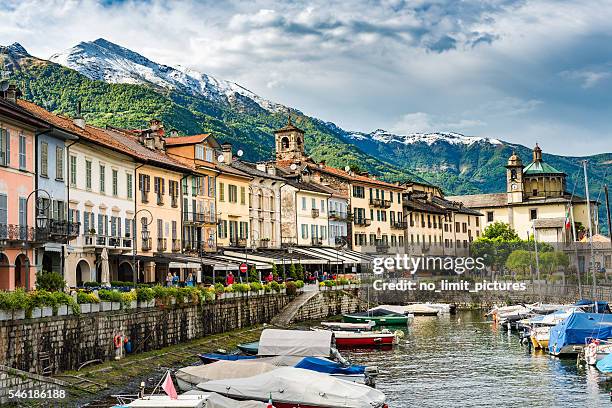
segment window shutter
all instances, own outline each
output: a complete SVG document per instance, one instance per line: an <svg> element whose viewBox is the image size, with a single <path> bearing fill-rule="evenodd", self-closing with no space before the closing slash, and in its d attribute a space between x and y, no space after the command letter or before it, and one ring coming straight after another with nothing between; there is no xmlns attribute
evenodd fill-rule
<svg viewBox="0 0 612 408"><path fill-rule="evenodd" d="M10 149L10 131L9 129L5 129L5 133L6 153L6 165L9 165L10 163L10 158L11 154Z"/></svg>
<svg viewBox="0 0 612 408"><path fill-rule="evenodd" d="M165 179L161 178L160 177L161 189L161 194L164 195L165 195Z"/></svg>

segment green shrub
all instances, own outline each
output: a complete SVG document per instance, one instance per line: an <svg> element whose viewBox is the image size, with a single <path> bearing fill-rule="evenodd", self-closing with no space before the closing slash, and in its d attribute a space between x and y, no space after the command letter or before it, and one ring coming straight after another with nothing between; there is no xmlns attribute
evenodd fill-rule
<svg viewBox="0 0 612 408"><path fill-rule="evenodd" d="M338 284L341 285L347 285L349 284L349 280L345 278L342 278L338 279Z"/></svg>
<svg viewBox="0 0 612 408"><path fill-rule="evenodd" d="M99 287L100 285L100 283L92 281L87 281L89 282L84 282L83 285L85 287Z"/></svg>
<svg viewBox="0 0 612 408"><path fill-rule="evenodd" d="M274 292L279 292L280 290L280 286L278 282L274 281L273 281L269 284L271 288Z"/></svg>
<svg viewBox="0 0 612 408"><path fill-rule="evenodd" d="M121 281L110 281L111 287L134 287L134 283L133 282Z"/></svg>
<svg viewBox="0 0 612 408"><path fill-rule="evenodd" d="M122 306L126 306L132 302L137 300L137 295L136 291L132 291L128 292L120 292L121 296L121 302Z"/></svg>
<svg viewBox="0 0 612 408"><path fill-rule="evenodd" d="M50 292L59 291L63 291L66 286L66 282L60 274L56 272L49 272L44 271L36 273L36 286L37 290L45 290Z"/></svg>
<svg viewBox="0 0 612 408"><path fill-rule="evenodd" d="M333 280L326 280L325 279L324 284L327 287L331 287L336 285L336 282Z"/></svg>
<svg viewBox="0 0 612 408"><path fill-rule="evenodd" d="M214 288L215 293L218 294L224 293L224 290L225 286L221 283L215 283Z"/></svg>
<svg viewBox="0 0 612 408"><path fill-rule="evenodd" d="M250 289L253 291L258 291L263 290L264 287L263 286L260 282L254 282L250 284Z"/></svg>
<svg viewBox="0 0 612 408"><path fill-rule="evenodd" d="M68 293L56 291L51 293L53 299L54 307L54 313L60 305L68 305L72 310L74 314L80 314L80 309L77 303Z"/></svg>
<svg viewBox="0 0 612 408"><path fill-rule="evenodd" d="M291 281L286 283L286 290L287 295L291 296L295 296L297 293L297 286L295 282Z"/></svg>
<svg viewBox="0 0 612 408"><path fill-rule="evenodd" d="M100 289L98 292L98 295L101 301L114 302L122 302L122 293L115 290Z"/></svg>
<svg viewBox="0 0 612 408"><path fill-rule="evenodd" d="M272 290L271 283L268 283L263 285L263 290L264 288L265 293L270 293Z"/></svg>
<svg viewBox="0 0 612 408"><path fill-rule="evenodd" d="M303 288L304 286L305 285L303 280L297 280L295 283L296 286L299 290L299 288Z"/></svg>
<svg viewBox="0 0 612 408"><path fill-rule="evenodd" d="M255 266L252 266L250 269L249 274L248 281L251 282L259 282L259 276Z"/></svg>
<svg viewBox="0 0 612 408"><path fill-rule="evenodd" d="M251 290L251 286L249 284L243 283L235 283L237 284L233 284L234 293L235 292L242 293L246 293L250 291Z"/></svg>
<svg viewBox="0 0 612 408"><path fill-rule="evenodd" d="M137 300L143 302L148 302L154 299L154 294L153 289L152 289L148 287L140 287L135 290L137 291L136 292Z"/></svg>
<svg viewBox="0 0 612 408"><path fill-rule="evenodd" d="M14 291L0 291L0 309L3 310L12 311L22 309L28 309L30 302L29 297L23 289L19 288Z"/></svg>
<svg viewBox="0 0 612 408"><path fill-rule="evenodd" d="M289 268L289 276L291 279L296 280L298 279L297 274L297 270L295 265L293 264L291 264Z"/></svg>
<svg viewBox="0 0 612 408"><path fill-rule="evenodd" d="M233 286L237 284L232 284L234 285L229 285L224 287L224 292L227 293L232 293L234 292L234 288Z"/></svg>
<svg viewBox="0 0 612 408"><path fill-rule="evenodd" d="M99 298L93 293L88 293L84 291L78 291L77 294L77 303L82 304L95 303L99 303Z"/></svg>

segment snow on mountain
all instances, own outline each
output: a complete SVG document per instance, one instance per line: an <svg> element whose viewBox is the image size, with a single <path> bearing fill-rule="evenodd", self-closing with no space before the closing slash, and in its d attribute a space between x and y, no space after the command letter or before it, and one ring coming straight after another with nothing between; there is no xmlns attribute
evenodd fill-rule
<svg viewBox="0 0 612 408"><path fill-rule="evenodd" d="M183 66L172 67L156 63L137 53L103 39L98 39L92 42L83 42L63 52L52 55L49 60L75 70L92 79L113 83L146 84L168 89L175 89L195 95L199 95L216 102L227 102L231 104L235 101L237 95L250 99L265 110L273 112L285 110L285 107L260 97L247 89L233 82L217 79L211 76Z"/></svg>
<svg viewBox="0 0 612 408"><path fill-rule="evenodd" d="M488 143L492 145L503 145L504 143L498 139L470 136L466 136L458 133L452 132L418 133L414 133L406 135L399 135L391 133L381 129L379 129L371 133L353 132L348 134L348 139L361 140L374 140L383 143L398 143L406 145L421 143L425 143L429 145L440 142L445 142L452 145L464 145L468 146L477 143Z"/></svg>

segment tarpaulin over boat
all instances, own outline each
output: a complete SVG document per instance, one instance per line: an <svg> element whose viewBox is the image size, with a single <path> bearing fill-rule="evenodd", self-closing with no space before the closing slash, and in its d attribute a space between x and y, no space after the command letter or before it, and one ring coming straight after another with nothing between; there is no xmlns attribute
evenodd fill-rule
<svg viewBox="0 0 612 408"><path fill-rule="evenodd" d="M219 380L198 384L199 389L216 392L231 397L237 397L265 401L271 396L275 403L293 403L301 406L308 405L321 406L333 408L381 408L386 400L382 392L364 385L337 379L324 374L297 368L283 367L266 373L247 378L237 379Z"/></svg>
<svg viewBox="0 0 612 408"><path fill-rule="evenodd" d="M608 314L582 313L573 313L568 318L554 326L550 329L549 350L552 354L559 354L562 348L569 345L586 345L586 338L605 339L612 337L612 315Z"/></svg>
<svg viewBox="0 0 612 408"><path fill-rule="evenodd" d="M593 308L593 313L595 310L595 304L597 305L597 309L598 313L607 313L609 310L609 306L607 302L603 301L598 301L596 302L592 300L586 299L582 299L575 303L576 306L592 306Z"/></svg>
<svg viewBox="0 0 612 408"><path fill-rule="evenodd" d="M179 369L176 373L176 378L190 384L196 384L207 381L231 378L240 378L249 377L276 369L277 367L269 363L251 360L240 360L238 361L218 361L207 365L189 366Z"/></svg>
<svg viewBox="0 0 612 408"><path fill-rule="evenodd" d="M131 402L127 407L153 408L157 407L188 408L265 408L267 404L256 401L237 401L216 393L212 393L199 391L193 391L179 395L176 400L172 400L169 396L163 395L155 395L141 398Z"/></svg>
<svg viewBox="0 0 612 408"><path fill-rule="evenodd" d="M258 356L269 356L284 355L325 357L330 356L333 337L333 332L324 330L318 331L303 331L293 330L265 329L262 333L259 342Z"/></svg>
<svg viewBox="0 0 612 408"><path fill-rule="evenodd" d="M323 373L332 374L341 374L345 375L362 374L365 372L365 366L359 365L353 365L346 367L336 362L330 360L312 357L306 357L293 367L301 368Z"/></svg>
<svg viewBox="0 0 612 408"><path fill-rule="evenodd" d="M608 354L601 360L596 363L596 366L599 371L606 373L612 373L612 353L611 353L609 354Z"/></svg>
<svg viewBox="0 0 612 408"><path fill-rule="evenodd" d="M206 353L198 355L205 365L206 364L222 360L227 361L250 360L258 358L255 356L250 356L231 354Z"/></svg>

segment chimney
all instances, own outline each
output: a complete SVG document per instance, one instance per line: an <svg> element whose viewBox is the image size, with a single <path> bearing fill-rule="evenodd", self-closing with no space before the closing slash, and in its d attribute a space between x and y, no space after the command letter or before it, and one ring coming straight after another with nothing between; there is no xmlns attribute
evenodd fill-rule
<svg viewBox="0 0 612 408"><path fill-rule="evenodd" d="M276 175L276 166L272 163L271 163L267 165L266 168L267 173L271 175Z"/></svg>
<svg viewBox="0 0 612 408"><path fill-rule="evenodd" d="M17 98L22 95L20 90L19 89L15 84L10 84L5 92L5 98L9 101L15 103L17 102Z"/></svg>
<svg viewBox="0 0 612 408"><path fill-rule="evenodd" d="M73 120L74 125L82 129L85 129L85 125L86 125L84 118L82 117L81 110L81 101L77 101L77 113Z"/></svg>
<svg viewBox="0 0 612 408"><path fill-rule="evenodd" d="M149 127L152 131L156 131L161 127L161 123L160 121L156 119L152 119L149 123Z"/></svg>
<svg viewBox="0 0 612 408"><path fill-rule="evenodd" d="M322 169L325 168L326 164L326 161L325 160L321 160L318 167Z"/></svg>
<svg viewBox="0 0 612 408"><path fill-rule="evenodd" d="M221 145L222 149L222 153L224 158L224 163L228 164L228 165L232 163L232 158L233 160L232 153L232 144L226 142Z"/></svg>

